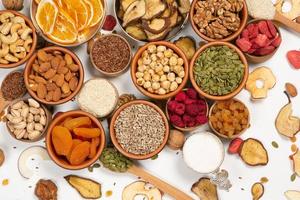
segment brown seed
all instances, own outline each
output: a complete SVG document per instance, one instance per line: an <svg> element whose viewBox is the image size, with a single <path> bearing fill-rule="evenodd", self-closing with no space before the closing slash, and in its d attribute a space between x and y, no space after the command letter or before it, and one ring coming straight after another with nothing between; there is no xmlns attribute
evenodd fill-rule
<svg viewBox="0 0 300 200"><path fill-rule="evenodd" d="M46 84L47 82L45 79L39 76L35 76L34 79L35 82L39 83Z"/></svg>
<svg viewBox="0 0 300 200"><path fill-rule="evenodd" d="M61 99L61 92L60 88L58 88L54 91L53 95L53 99L52 100L56 102L57 101Z"/></svg>
<svg viewBox="0 0 300 200"><path fill-rule="evenodd" d="M46 79L50 79L54 77L56 73L56 70L52 68L50 68L44 75L44 76Z"/></svg>
<svg viewBox="0 0 300 200"><path fill-rule="evenodd" d="M296 145L294 144L291 145L291 150L292 152L296 152L298 149Z"/></svg>
<svg viewBox="0 0 300 200"><path fill-rule="evenodd" d="M45 63L41 63L39 67L39 72L42 73L46 72L51 68L51 64L48 62L43 62Z"/></svg>
<svg viewBox="0 0 300 200"><path fill-rule="evenodd" d="M61 74L65 74L68 73L69 69L66 67L58 67L57 73Z"/></svg>
<svg viewBox="0 0 300 200"><path fill-rule="evenodd" d="M295 141L296 143L297 139L294 135L291 139L290 137L290 141L294 143Z"/></svg>
<svg viewBox="0 0 300 200"><path fill-rule="evenodd" d="M267 183L269 181L267 177L263 177L260 179L261 183Z"/></svg>
<svg viewBox="0 0 300 200"><path fill-rule="evenodd" d="M37 87L37 94L38 98L43 99L44 99L47 93L46 86L44 84L40 83L39 83Z"/></svg>
<svg viewBox="0 0 300 200"><path fill-rule="evenodd" d="M68 64L68 68L73 72L77 72L79 69L79 65L73 64L69 65Z"/></svg>
<svg viewBox="0 0 300 200"><path fill-rule="evenodd" d="M72 91L76 90L78 83L78 78L74 76L74 78L73 76L69 82L69 86L71 90Z"/></svg>
<svg viewBox="0 0 300 200"><path fill-rule="evenodd" d="M286 83L285 86L286 92L292 97L296 97L297 95L297 88L291 83Z"/></svg>
<svg viewBox="0 0 300 200"><path fill-rule="evenodd" d="M73 59L72 58L69 54L65 54L64 58L66 62L67 65L71 65L73 63Z"/></svg>
<svg viewBox="0 0 300 200"><path fill-rule="evenodd" d="M70 88L68 83L66 82L65 81L61 88L62 92L65 94L69 93L70 92Z"/></svg>

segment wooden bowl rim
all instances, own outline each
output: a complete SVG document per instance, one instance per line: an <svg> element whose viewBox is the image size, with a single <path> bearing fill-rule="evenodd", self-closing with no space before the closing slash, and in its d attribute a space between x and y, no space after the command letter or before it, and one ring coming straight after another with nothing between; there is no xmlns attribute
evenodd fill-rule
<svg viewBox="0 0 300 200"><path fill-rule="evenodd" d="M72 99L77 95L80 90L84 80L84 71L83 66L80 60L76 54L70 50L63 47L55 46L49 46L39 50L43 50L47 52L60 51L68 54L72 57L75 62L75 63L79 65L79 77L77 88L67 97L58 101L54 102L53 101L49 102L43 99L41 99L30 89L29 84L29 77L32 66L37 56L37 53L34 53L27 63L24 70L24 81L29 94L35 99L40 102L47 105L58 105L67 102Z"/></svg>
<svg viewBox="0 0 300 200"><path fill-rule="evenodd" d="M93 164L100 156L106 144L105 131L100 121L92 115L86 112L79 110L73 110L65 112L64 112L60 115L54 118L48 128L46 138L46 148L49 155L52 160L59 166L66 169L73 170L77 170L85 168ZM55 151L52 145L52 140L51 138L52 130L57 124L58 123L70 116L76 116L76 117L80 116L84 116L89 117L92 121L97 127L97 128L101 129L100 142L99 146L98 147L96 155L92 158L79 165L73 165L62 162L58 157L54 151Z"/></svg>
<svg viewBox="0 0 300 200"><path fill-rule="evenodd" d="M240 100L236 98L232 98L234 99L229 99L237 102L239 102L245 106L246 110L248 110L249 115L248 116L247 124L247 128L243 129L240 133L236 134L231 137L229 137L225 135L222 134L215 129L212 124L210 118L212 114L213 108L221 101L218 101L214 102L209 111L209 115L208 120L209 125L212 131L219 136L225 139L234 139L240 136L249 128L250 124L250 112L248 108L245 103L244 103Z"/></svg>
<svg viewBox="0 0 300 200"><path fill-rule="evenodd" d="M158 106L151 102L144 100L138 99L140 100L134 100L124 104L115 111L111 119L110 125L109 128L110 135L112 142L118 151L125 156L132 159L139 160L144 160L150 158L151 158L161 152L165 146L167 142L169 135L169 124L167 118L164 113ZM119 144L115 134L114 128L114 124L121 111L130 106L137 104L142 104L147 105L155 109L161 116L165 125L165 136L159 148L152 152L148 154L144 155L139 155L128 152L122 148L120 144Z"/></svg>
<svg viewBox="0 0 300 200"><path fill-rule="evenodd" d="M244 55L236 46L230 43L226 42L214 41L216 42L211 42L204 45L200 48L197 51L194 55L190 63L189 74L190 80L194 88L201 95L206 98L211 100L215 100L217 101L230 99L237 95L244 87L248 78L249 72L249 68L248 63L245 56ZM197 84L194 78L194 74L193 70L195 62L200 54L206 49L213 46L227 46L232 49L236 51L239 56L243 64L245 69L243 78L240 83L240 84L235 90L228 94L221 96L216 96L205 93Z"/></svg>
<svg viewBox="0 0 300 200"><path fill-rule="evenodd" d="M132 60L130 74L131 72L131 78L134 84L139 91L146 96L147 96L153 99L160 100L167 99L175 95L184 88L188 80L189 63L185 55L182 50L181 50L174 44L170 42L164 41L158 41L154 42L151 42L147 43L139 48L135 54ZM150 45L162 45L167 47L173 50L179 57L183 59L184 63L184 67L185 75L181 83L176 90L163 95L154 94L149 92L142 87L137 84L137 79L135 75L138 61L142 54Z"/></svg>
<svg viewBox="0 0 300 200"><path fill-rule="evenodd" d="M30 50L24 58L19 61L15 63L5 64L0 64L0 68L7 69L17 67L25 63L33 54L36 48L37 42L37 37L36 30L33 24L29 18L21 13L13 10L0 10L0 14L2 14L6 12L10 12L17 16L19 16L23 18L28 26L32 29L32 45Z"/></svg>
<svg viewBox="0 0 300 200"><path fill-rule="evenodd" d="M219 41L228 42L233 40L240 35L240 34L246 25L248 20L248 10L247 5L245 1L243 1L243 8L240 12L242 16L242 18L240 26L238 30L232 34L225 38L221 39L213 39L200 32L197 27L193 20L194 12L196 3L200 0L193 0L191 5L190 14L189 12L190 20L191 24L193 29L196 33L198 35L205 40L209 42Z"/></svg>

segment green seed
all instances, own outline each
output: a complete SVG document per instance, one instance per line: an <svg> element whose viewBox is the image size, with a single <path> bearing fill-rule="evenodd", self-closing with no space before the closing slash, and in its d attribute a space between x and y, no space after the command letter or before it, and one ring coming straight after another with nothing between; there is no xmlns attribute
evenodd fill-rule
<svg viewBox="0 0 300 200"><path fill-rule="evenodd" d="M154 155L152 158L151 156L151 160L156 160L158 158L158 154Z"/></svg>
<svg viewBox="0 0 300 200"><path fill-rule="evenodd" d="M277 142L273 141L272 140L272 145L274 148L278 148L279 146Z"/></svg>
<svg viewBox="0 0 300 200"><path fill-rule="evenodd" d="M292 182L294 182L296 178L297 174L295 173L293 173L290 178Z"/></svg>

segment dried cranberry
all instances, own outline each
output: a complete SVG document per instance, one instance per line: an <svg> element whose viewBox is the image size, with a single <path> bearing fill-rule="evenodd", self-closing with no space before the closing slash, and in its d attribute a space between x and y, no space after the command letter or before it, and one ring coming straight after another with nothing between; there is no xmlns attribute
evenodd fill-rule
<svg viewBox="0 0 300 200"><path fill-rule="evenodd" d="M175 97L175 100L178 102L184 102L186 100L187 96L184 91L179 92Z"/></svg>
<svg viewBox="0 0 300 200"><path fill-rule="evenodd" d="M188 88L186 92L187 96L192 99L197 99L197 91L193 88Z"/></svg>
<svg viewBox="0 0 300 200"><path fill-rule="evenodd" d="M105 19L105 20L104 24L102 28L103 30L112 31L116 25L117 22L116 21L115 17L111 15L107 15Z"/></svg>

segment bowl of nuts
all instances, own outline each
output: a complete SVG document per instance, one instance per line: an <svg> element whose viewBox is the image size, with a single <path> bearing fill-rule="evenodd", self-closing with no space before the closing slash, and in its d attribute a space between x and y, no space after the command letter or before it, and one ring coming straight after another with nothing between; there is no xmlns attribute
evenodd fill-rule
<svg viewBox="0 0 300 200"><path fill-rule="evenodd" d="M10 103L7 109L7 113L5 116L7 120L6 125L9 132L15 139L26 142L35 142L40 140L44 137L47 130L48 126L52 119L52 115L44 105L39 103L35 100L31 98L18 99Z"/></svg>
<svg viewBox="0 0 300 200"><path fill-rule="evenodd" d="M231 41L237 37L238 37L246 25L248 18L248 11L246 2L243 0L230 1L220 0L217 1L213 0L193 0L190 11L190 20L193 29L200 37L209 42L214 41Z"/></svg>
<svg viewBox="0 0 300 200"><path fill-rule="evenodd" d="M219 136L226 139L233 139L238 137L246 131L250 125L250 118L249 111L245 104L239 100L234 98L229 100L215 102L210 109L209 114L209 125L213 132Z"/></svg>
<svg viewBox="0 0 300 200"><path fill-rule="evenodd" d="M177 47L173 43L162 41L154 42L148 43L138 49L133 59L131 67L131 75L133 82L139 91L145 95L151 98L156 99L167 99L175 95L182 90L187 82L188 78L188 61L184 53Z"/></svg>
<svg viewBox="0 0 300 200"><path fill-rule="evenodd" d="M24 81L30 95L35 99L44 104L51 105L56 105L64 103L72 99L79 91L83 83L84 76L84 72L82 64L79 58L71 51L65 48L61 47L54 46L52 47L48 47L38 50L30 59L26 65L24 75Z"/></svg>
<svg viewBox="0 0 300 200"><path fill-rule="evenodd" d="M198 49L190 63L190 67L189 72L190 80L193 86L200 95L208 99L217 101L230 99L237 95L244 87L248 78L249 70L248 64L246 59L243 53L235 46L227 42L211 42Z"/></svg>
<svg viewBox="0 0 300 200"><path fill-rule="evenodd" d="M18 12L10 10L2 10L0 13L0 29L1 33L0 38L1 47L0 54L0 68L11 68L16 67L22 64L28 60L32 55L36 47L37 41L37 36L33 25L30 19L29 19L24 15Z"/></svg>

